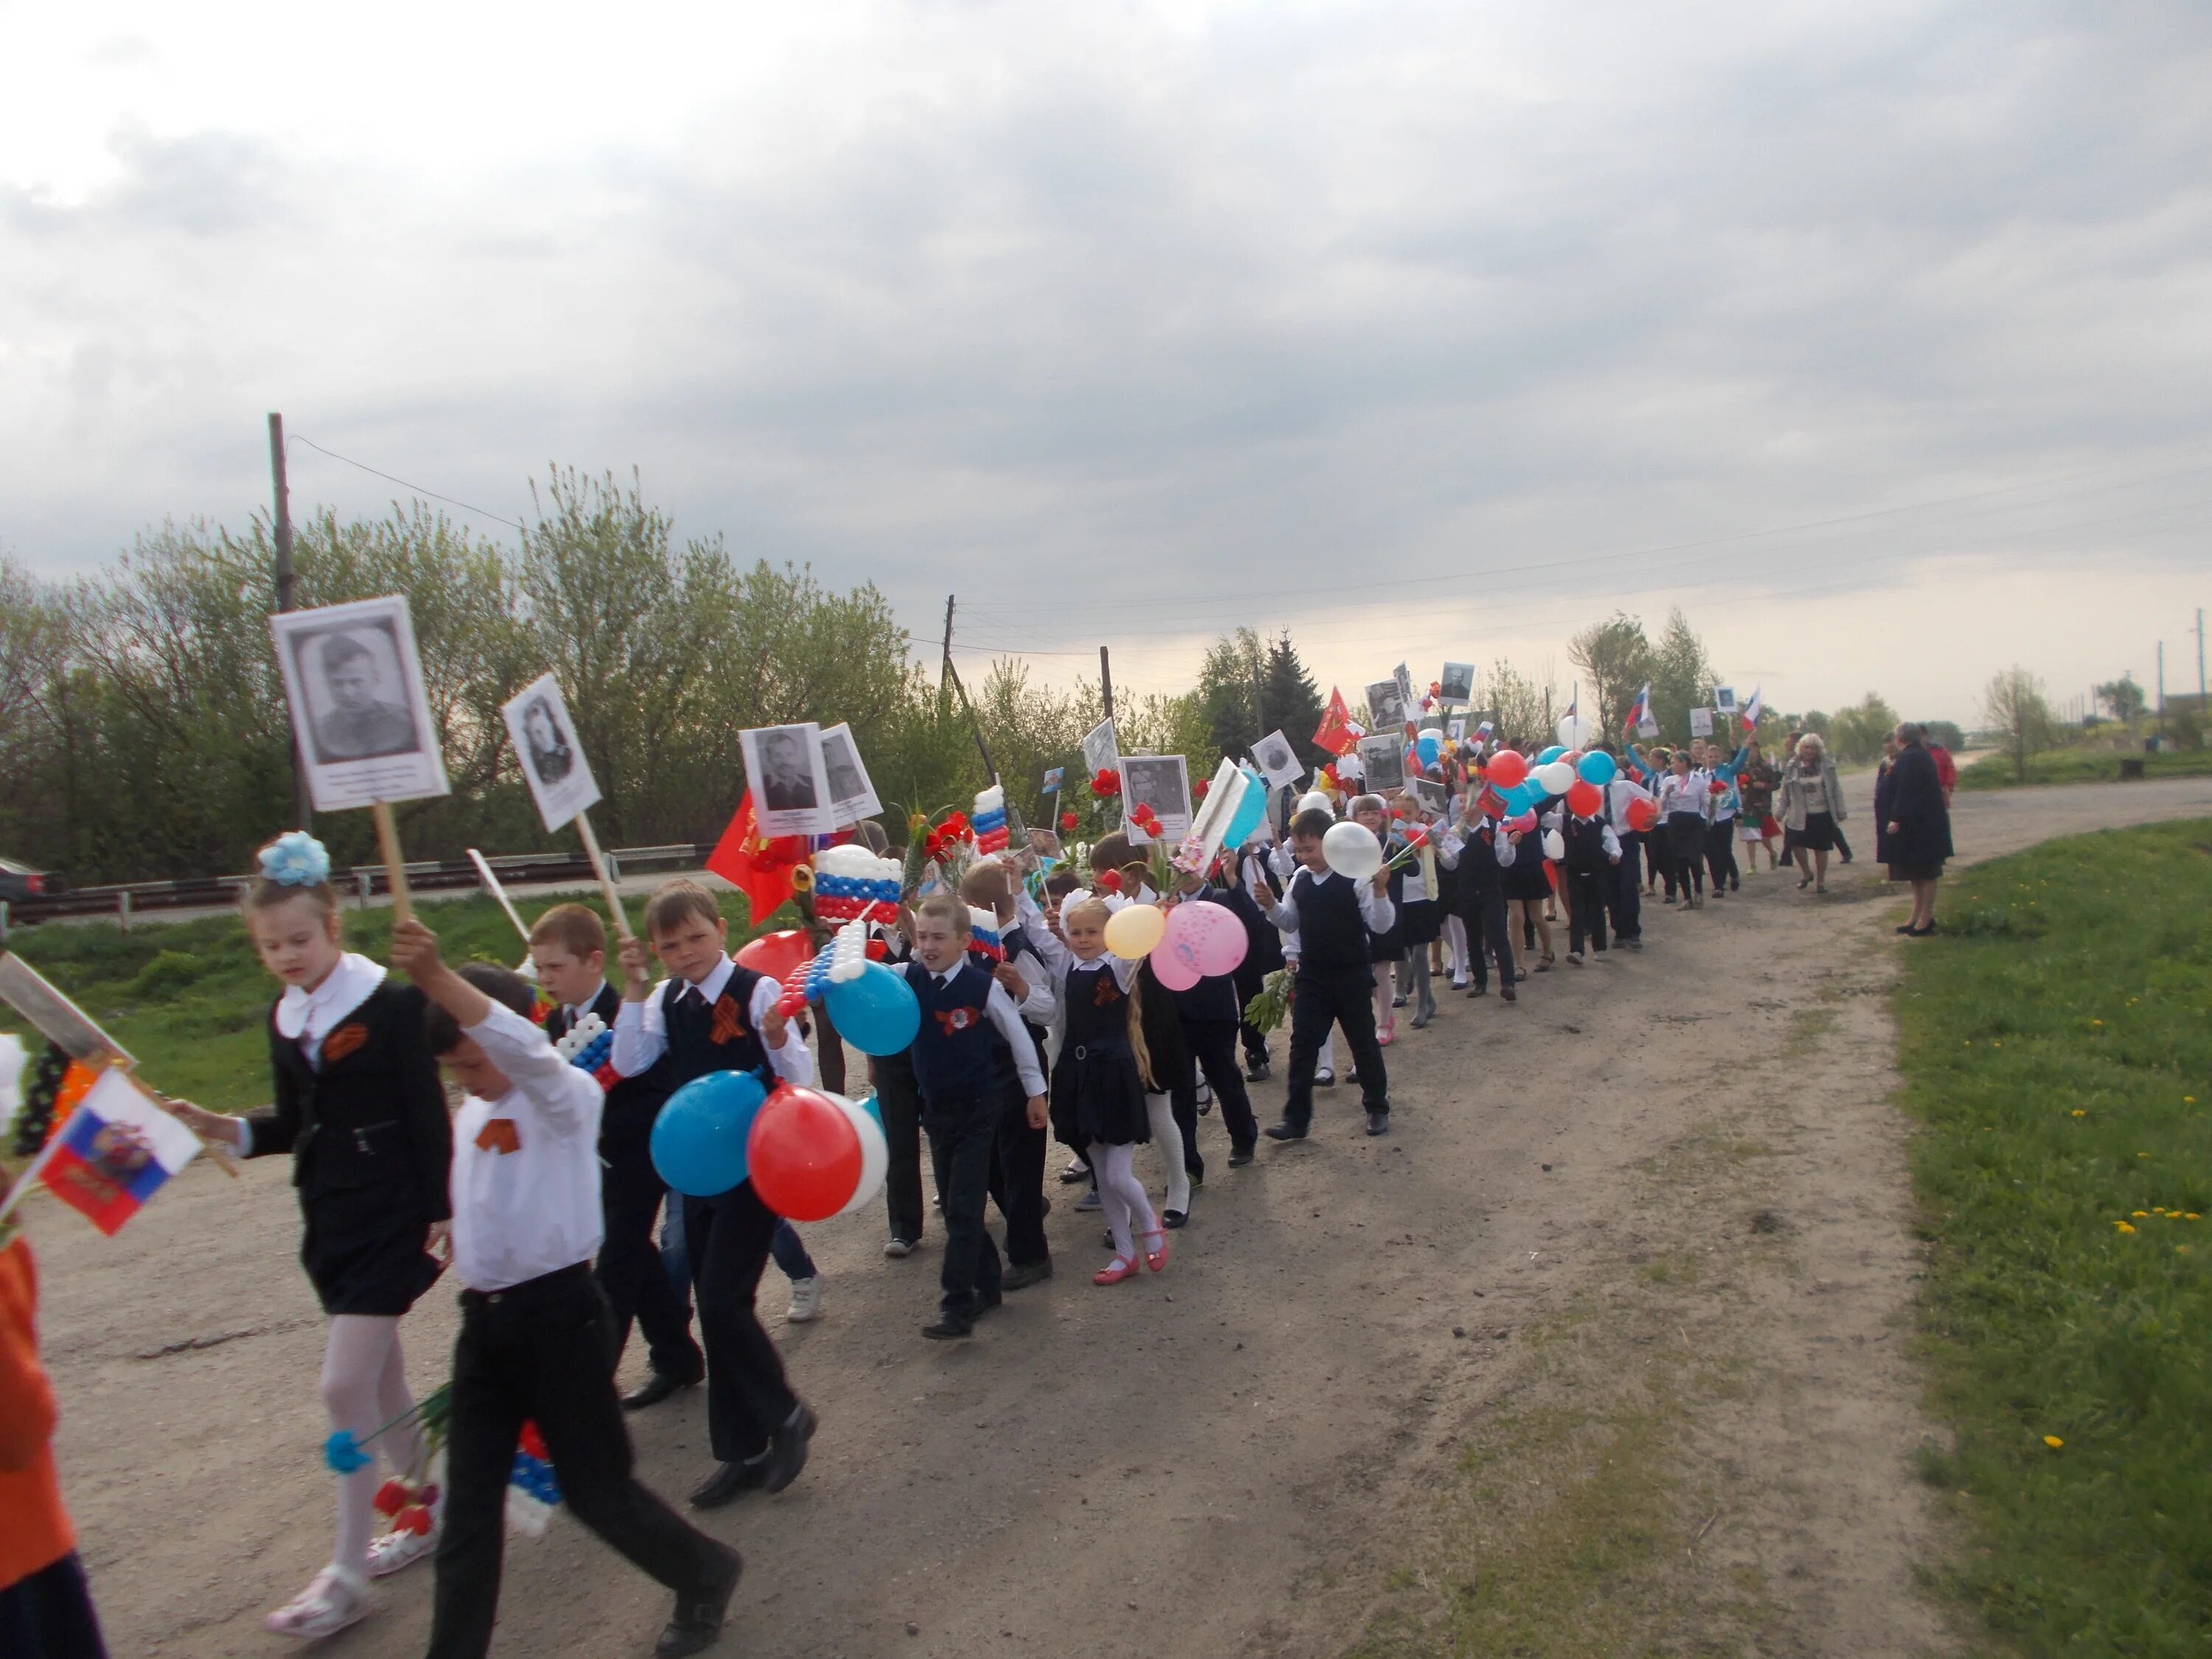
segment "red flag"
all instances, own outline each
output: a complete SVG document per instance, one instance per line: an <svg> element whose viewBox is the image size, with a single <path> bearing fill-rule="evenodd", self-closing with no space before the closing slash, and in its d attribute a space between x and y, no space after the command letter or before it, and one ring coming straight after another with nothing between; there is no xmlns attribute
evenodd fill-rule
<svg viewBox="0 0 2212 1659"><path fill-rule="evenodd" d="M1311 739L1314 744L1339 757L1347 754L1356 746L1357 740L1351 729L1349 712L1339 690L1333 686L1324 712L1322 720Z"/></svg>
<svg viewBox="0 0 2212 1659"><path fill-rule="evenodd" d="M749 789L706 865L707 869L730 882L746 896L756 926L791 898L794 890L792 871L809 855L807 837L796 836L763 839L757 829Z"/></svg>

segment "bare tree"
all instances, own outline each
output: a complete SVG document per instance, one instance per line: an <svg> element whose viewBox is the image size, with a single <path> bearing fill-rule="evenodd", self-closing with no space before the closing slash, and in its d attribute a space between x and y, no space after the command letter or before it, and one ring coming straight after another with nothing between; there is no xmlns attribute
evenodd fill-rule
<svg viewBox="0 0 2212 1659"><path fill-rule="evenodd" d="M1617 611L1611 619L1583 629L1570 638L1568 654L1571 662L1590 685L1596 701L1595 728L1607 734L1620 732L1636 694L1652 676L1653 652L1640 621Z"/></svg>
<svg viewBox="0 0 2212 1659"><path fill-rule="evenodd" d="M2038 678L2016 665L1993 676L1984 692L1984 717L2011 757L2015 781L2026 781L2027 758L2051 746L2054 720L2042 684Z"/></svg>

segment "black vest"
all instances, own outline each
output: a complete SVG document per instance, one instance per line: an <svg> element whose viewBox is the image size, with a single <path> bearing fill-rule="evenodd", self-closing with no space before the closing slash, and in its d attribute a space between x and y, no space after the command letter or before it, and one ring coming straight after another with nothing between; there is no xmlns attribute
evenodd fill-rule
<svg viewBox="0 0 2212 1659"><path fill-rule="evenodd" d="M1583 818L1569 814L1563 826L1564 863L1569 870L1585 874L1597 870L1607 861L1603 847L1604 819L1597 817Z"/></svg>
<svg viewBox="0 0 2212 1659"><path fill-rule="evenodd" d="M667 1084L672 1089L702 1076L725 1070L752 1072L772 1085L773 1077L766 1048L753 1024L750 1006L761 975L739 963L734 966L720 1000L711 1006L701 1006L695 988L682 981L668 981L655 994L661 996L666 1040Z"/></svg>
<svg viewBox="0 0 2212 1659"><path fill-rule="evenodd" d="M1496 854L1496 838L1507 833L1488 820L1467 836L1460 854L1457 872L1460 886L1471 892L1486 892L1500 885L1504 873Z"/></svg>
<svg viewBox="0 0 2212 1659"><path fill-rule="evenodd" d="M671 1090L671 1058L665 1052L653 1066L636 1076L617 1079L608 1090L602 1120L601 1146L604 1153L611 1139L649 1130ZM597 1014L611 1032L622 1005L620 993L609 984L592 1003L589 1012ZM572 1027L566 1007L556 1006L548 1014L544 1026L549 1041L557 1046Z"/></svg>
<svg viewBox="0 0 2212 1659"><path fill-rule="evenodd" d="M994 980L975 957L969 956L945 984L917 961L907 963L902 971L921 1006L921 1024L911 1050L916 1079L925 1103L946 1104L991 1095L998 1087L997 1054L1005 1048L1005 1042L985 1011Z"/></svg>
<svg viewBox="0 0 2212 1659"><path fill-rule="evenodd" d="M1355 884L1347 878L1333 873L1318 881L1310 871L1301 869L1293 878L1291 890L1298 915L1297 945L1302 972L1322 975L1370 969L1370 936L1361 914Z"/></svg>

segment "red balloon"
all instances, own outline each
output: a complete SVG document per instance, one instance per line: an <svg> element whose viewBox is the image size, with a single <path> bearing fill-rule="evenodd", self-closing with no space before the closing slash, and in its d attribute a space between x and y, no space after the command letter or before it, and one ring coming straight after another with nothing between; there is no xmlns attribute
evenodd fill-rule
<svg viewBox="0 0 2212 1659"><path fill-rule="evenodd" d="M1659 816L1656 803L1649 799L1638 799L1632 802L1628 809L1628 817L1632 830L1640 833L1649 831L1656 825Z"/></svg>
<svg viewBox="0 0 2212 1659"><path fill-rule="evenodd" d="M1602 804L1602 796L1597 787L1585 781L1578 781L1568 789L1565 799L1570 811L1577 817L1587 817L1595 815Z"/></svg>
<svg viewBox="0 0 2212 1659"><path fill-rule="evenodd" d="M737 963L780 982L787 979L794 969L812 960L815 952L807 933L802 930L787 930L763 934L748 942L736 952Z"/></svg>
<svg viewBox="0 0 2212 1659"><path fill-rule="evenodd" d="M1526 779L1528 769L1526 758L1514 750L1502 750L1488 762L1485 770L1486 780L1492 787L1502 790L1516 787Z"/></svg>
<svg viewBox="0 0 2212 1659"><path fill-rule="evenodd" d="M757 1111L748 1141L748 1176L762 1201L775 1213L796 1222L814 1222L835 1216L853 1198L862 1174L863 1157L858 1135L846 1113L814 1091L780 1083Z"/></svg>

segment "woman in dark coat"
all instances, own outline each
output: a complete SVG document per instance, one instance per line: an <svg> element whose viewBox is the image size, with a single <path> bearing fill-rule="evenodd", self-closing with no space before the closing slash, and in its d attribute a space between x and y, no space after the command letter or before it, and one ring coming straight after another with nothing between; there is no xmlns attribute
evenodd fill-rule
<svg viewBox="0 0 2212 1659"><path fill-rule="evenodd" d="M1944 864L1954 852L1948 808L1936 763L1925 747L1924 730L1917 724L1907 722L1896 727L1897 754L1889 771L1881 820L1887 835L1885 853L1891 880L1909 882L1913 894L1911 920L1899 932L1916 938L1933 933L1935 893Z"/></svg>

